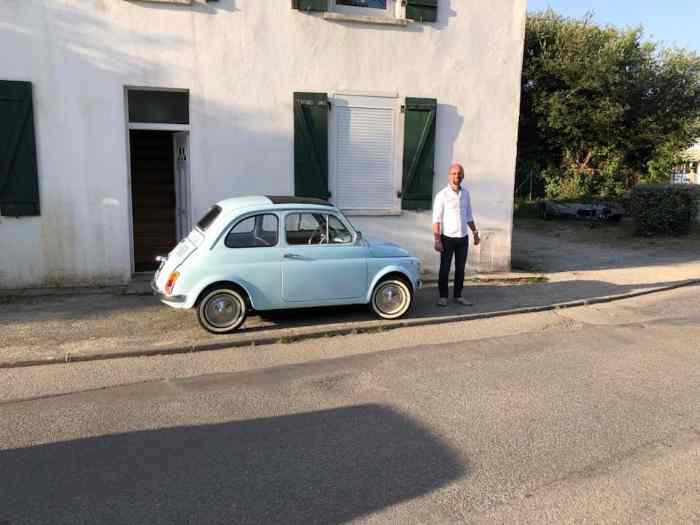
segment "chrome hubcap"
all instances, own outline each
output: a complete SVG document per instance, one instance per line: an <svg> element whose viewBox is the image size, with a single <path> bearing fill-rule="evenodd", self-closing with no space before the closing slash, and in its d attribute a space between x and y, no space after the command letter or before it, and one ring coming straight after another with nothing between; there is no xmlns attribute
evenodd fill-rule
<svg viewBox="0 0 700 525"><path fill-rule="evenodd" d="M378 309L385 314L392 315L400 311L405 303L405 291L398 286L392 283L385 285L377 292L375 299L375 303Z"/></svg>
<svg viewBox="0 0 700 525"><path fill-rule="evenodd" d="M238 319L241 314L241 307L238 302L234 297L227 295L218 295L209 300L205 312L207 320L214 326L218 328L223 328L232 324Z"/></svg>

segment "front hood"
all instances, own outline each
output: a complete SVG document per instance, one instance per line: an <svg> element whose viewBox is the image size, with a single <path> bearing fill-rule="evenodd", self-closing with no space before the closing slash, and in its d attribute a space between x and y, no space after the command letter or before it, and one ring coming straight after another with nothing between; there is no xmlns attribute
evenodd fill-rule
<svg viewBox="0 0 700 525"><path fill-rule="evenodd" d="M407 257L411 255L406 250L395 244L379 240L368 240L368 246L371 253L374 257L384 258L389 257Z"/></svg>

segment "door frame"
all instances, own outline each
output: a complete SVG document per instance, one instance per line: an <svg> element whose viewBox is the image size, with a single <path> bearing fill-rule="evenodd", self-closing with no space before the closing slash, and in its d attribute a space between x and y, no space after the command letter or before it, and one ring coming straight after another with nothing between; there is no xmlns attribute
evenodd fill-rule
<svg viewBox="0 0 700 525"><path fill-rule="evenodd" d="M190 145L191 141L191 124L150 123L133 123L129 121L129 90L136 90L140 91L189 92L187 89L165 88L125 85L124 92L125 140L127 165L126 167L128 214L129 253L130 261L130 275L135 274L134 237L132 190L131 137L130 130L147 130L181 132L188 132L188 166L191 167ZM191 220L191 183L190 168L187 172L188 178L182 186L186 193L185 200L188 204L187 217ZM179 219L176 205L176 224ZM176 178L176 168L172 175ZM173 141L173 152L175 146Z"/></svg>
<svg viewBox="0 0 700 525"><path fill-rule="evenodd" d="M174 172L175 182L176 212L176 235L178 242L190 232L192 223L190 199L190 178L190 144L189 131L176 131L172 133L173 141ZM177 142L179 135L184 137L184 151L179 151ZM178 164L183 153L185 155L184 162L184 171L179 171Z"/></svg>

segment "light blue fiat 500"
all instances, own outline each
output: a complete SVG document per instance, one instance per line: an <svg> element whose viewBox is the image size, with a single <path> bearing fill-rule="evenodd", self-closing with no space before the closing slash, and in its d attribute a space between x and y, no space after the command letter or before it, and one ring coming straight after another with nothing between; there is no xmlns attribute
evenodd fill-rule
<svg viewBox="0 0 700 525"><path fill-rule="evenodd" d="M336 207L322 200L294 197L251 196L228 199L214 205L183 240L165 257L159 257L161 263L152 283L153 290L166 305L182 309L195 308L201 326L212 333L228 333L240 328L250 310L258 311L346 304L368 304L377 315L386 319L395 319L404 315L412 305L415 291L421 286L419 260L397 245L366 240Z"/></svg>

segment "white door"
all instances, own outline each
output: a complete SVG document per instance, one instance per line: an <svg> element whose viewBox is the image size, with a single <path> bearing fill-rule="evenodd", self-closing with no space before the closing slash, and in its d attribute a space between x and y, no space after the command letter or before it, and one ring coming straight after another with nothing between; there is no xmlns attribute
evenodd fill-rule
<svg viewBox="0 0 700 525"><path fill-rule="evenodd" d="M174 133L173 137L175 161L175 186L176 208L176 229L178 241L185 237L190 231L189 209L189 132L183 131Z"/></svg>

